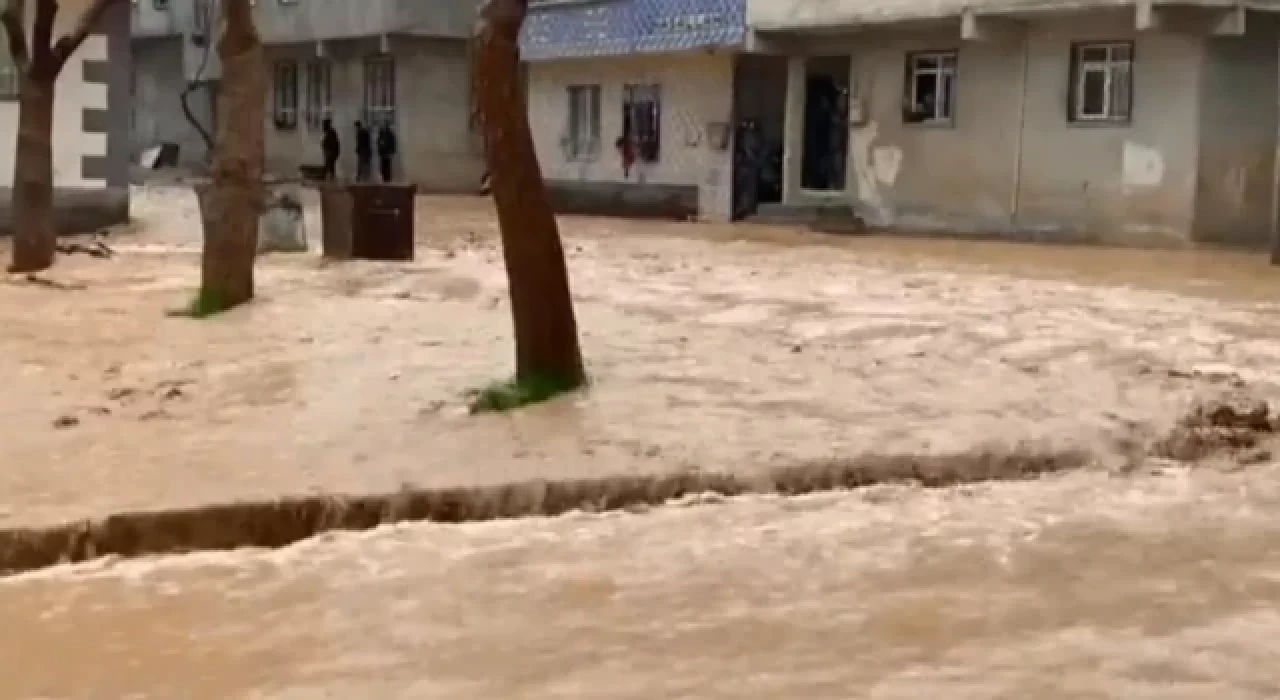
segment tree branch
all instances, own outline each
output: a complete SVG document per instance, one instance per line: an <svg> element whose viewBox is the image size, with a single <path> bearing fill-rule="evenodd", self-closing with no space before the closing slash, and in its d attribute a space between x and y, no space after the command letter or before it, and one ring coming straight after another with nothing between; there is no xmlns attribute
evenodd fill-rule
<svg viewBox="0 0 1280 700"><path fill-rule="evenodd" d="M123 0L93 0L88 8L83 12L73 30L59 38L53 48L52 53L58 71L83 43L96 26L107 9Z"/></svg>
<svg viewBox="0 0 1280 700"><path fill-rule="evenodd" d="M26 0L8 0L0 14L0 20L7 38L10 52L14 63L21 71L25 72L29 66L30 56L25 30Z"/></svg>
<svg viewBox="0 0 1280 700"><path fill-rule="evenodd" d="M58 12L60 8L58 0L35 0L34 18L32 22L32 29L29 47L33 68L37 70L47 69L51 55L50 50L54 28Z"/></svg>

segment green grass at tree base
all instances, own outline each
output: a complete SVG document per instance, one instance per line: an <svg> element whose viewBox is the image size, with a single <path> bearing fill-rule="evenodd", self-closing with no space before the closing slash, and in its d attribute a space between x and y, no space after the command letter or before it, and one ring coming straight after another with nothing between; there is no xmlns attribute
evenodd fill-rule
<svg viewBox="0 0 1280 700"><path fill-rule="evenodd" d="M586 382L577 381L550 374L538 374L525 378L514 378L493 383L483 388L472 391L470 409L473 414L511 411L533 404L541 403L584 387Z"/></svg>
<svg viewBox="0 0 1280 700"><path fill-rule="evenodd" d="M201 288L186 306L169 312L168 316L198 319L204 319L230 310L240 304L229 304L221 292L206 288Z"/></svg>

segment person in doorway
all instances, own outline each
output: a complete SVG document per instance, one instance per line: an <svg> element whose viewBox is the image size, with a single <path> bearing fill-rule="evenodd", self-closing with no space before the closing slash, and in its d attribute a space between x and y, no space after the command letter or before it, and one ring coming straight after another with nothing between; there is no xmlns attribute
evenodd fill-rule
<svg viewBox="0 0 1280 700"><path fill-rule="evenodd" d="M321 145L324 161L324 180L336 180L336 166L341 152L339 137L330 119L325 119L322 124L323 132Z"/></svg>
<svg viewBox="0 0 1280 700"><path fill-rule="evenodd" d="M397 152L397 138L389 123L384 122L379 130L377 138L377 150L382 181L388 184L392 179L394 158Z"/></svg>
<svg viewBox="0 0 1280 700"><path fill-rule="evenodd" d="M358 119L355 123L355 148L357 160L357 182L368 182L371 178L372 159L373 157L372 136L367 126Z"/></svg>
<svg viewBox="0 0 1280 700"><path fill-rule="evenodd" d="M759 199L760 177L763 164L763 147L758 123L753 119L745 119L738 124L734 141L735 150L734 167L735 172L734 191L735 204L733 218L738 221L756 213Z"/></svg>

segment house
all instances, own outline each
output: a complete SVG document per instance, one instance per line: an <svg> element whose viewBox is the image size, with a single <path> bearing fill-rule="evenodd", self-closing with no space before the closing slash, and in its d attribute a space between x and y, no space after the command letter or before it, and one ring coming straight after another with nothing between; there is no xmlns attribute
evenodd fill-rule
<svg viewBox="0 0 1280 700"><path fill-rule="evenodd" d="M127 220L129 212L128 163L129 8L119 4L107 10L95 30L67 62L55 86L55 109L52 138L55 220L60 231L72 232L88 231ZM11 193L14 171L15 144L19 118L18 75L6 44L0 51L0 136L8 146L0 150L0 230L7 233L11 225ZM64 0L55 29L55 36L72 30L89 0Z"/></svg>
<svg viewBox="0 0 1280 700"><path fill-rule="evenodd" d="M160 144L177 145L177 160L185 166L205 163L216 126L216 98L220 68L215 48L209 40L209 28L215 6L190 0L131 0L132 50L133 60L129 86L130 100L130 153L135 162L144 151Z"/></svg>
<svg viewBox="0 0 1280 700"><path fill-rule="evenodd" d="M639 216L699 217L706 220L727 220L731 214L732 137L735 55L745 40L745 3L741 0L546 0L531 7L521 39L521 56L527 63L527 97L530 122L541 167L554 204L559 211Z"/></svg>
<svg viewBox="0 0 1280 700"><path fill-rule="evenodd" d="M331 118L344 144L339 176L355 175L354 124L357 119L374 124L391 123L398 134L397 178L413 182L426 192L468 192L476 190L484 171L480 137L472 127L469 44L475 13L475 0L362 0L255 0L255 19L264 46L269 74L266 152L268 170L281 175L296 175L300 166L319 164L322 120ZM216 0L137 0L169 16L163 25L182 38L183 49L167 48L144 60L145 45L155 39L139 37L135 42L139 57L136 83L140 105L165 127L144 134L145 120L135 121L136 142L163 138L189 144L199 142L182 114L176 82L185 83L199 73L202 80L216 82L208 89L208 104L216 102L217 58L206 61L204 48L212 41L210 26L216 26ZM150 84L171 86L151 93L145 87Z"/></svg>
<svg viewBox="0 0 1280 700"><path fill-rule="evenodd" d="M762 211L807 210L847 206L871 224L917 230L996 233L1059 240L1080 239L1139 245L1181 245L1193 242L1261 245L1276 229L1278 92L1276 2L1269 1L1041 0L757 0L749 4L748 21L755 48L786 62L783 179L780 203Z"/></svg>

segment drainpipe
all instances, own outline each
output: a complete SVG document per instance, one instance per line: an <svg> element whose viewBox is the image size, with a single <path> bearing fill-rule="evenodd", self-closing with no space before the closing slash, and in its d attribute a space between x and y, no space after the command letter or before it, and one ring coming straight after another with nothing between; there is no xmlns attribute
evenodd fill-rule
<svg viewBox="0 0 1280 700"><path fill-rule="evenodd" d="M1021 39L1022 48L1021 65L1020 94L1017 129L1015 139L1014 166L1013 179L1009 205L1010 223L1015 226L1019 215L1022 181L1023 153L1024 139L1026 121L1030 51L1029 32L1024 30Z"/></svg>

